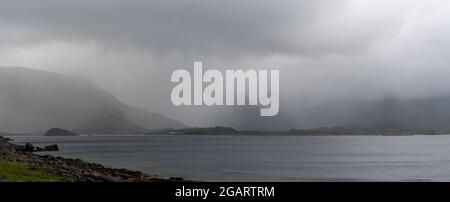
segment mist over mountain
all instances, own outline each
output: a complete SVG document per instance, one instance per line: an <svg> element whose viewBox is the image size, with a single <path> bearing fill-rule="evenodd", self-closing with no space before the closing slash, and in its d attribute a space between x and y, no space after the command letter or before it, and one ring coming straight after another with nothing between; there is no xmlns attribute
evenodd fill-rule
<svg viewBox="0 0 450 202"><path fill-rule="evenodd" d="M214 116L215 120L211 124L217 126L223 126L232 127L239 130L264 130L268 131L279 130L283 130L295 128L299 126L295 120L293 116L289 115L284 112L280 112L275 116L268 117L264 116L260 116L260 112L261 108L266 108L263 106L233 106L228 108L220 110L216 109Z"/></svg>
<svg viewBox="0 0 450 202"><path fill-rule="evenodd" d="M295 111L298 115L296 118L299 128L310 128L327 126L328 127L340 126L355 127L371 127L387 123L395 125L399 127L411 129L450 129L450 96L437 96L425 98L407 98L387 97L377 100L370 100L352 99L330 102L326 104L321 104L302 111Z"/></svg>
<svg viewBox="0 0 450 202"><path fill-rule="evenodd" d="M81 133L133 133L165 128L183 128L188 126L159 114L146 111L122 103L111 94L85 79L74 78L54 73L18 67L0 67L0 131L22 133L37 131L43 131L53 127L61 127ZM307 128L340 126L357 127L371 127L384 123L388 123L411 129L450 129L450 96L437 96L421 98L399 98L393 96L375 100L367 100L347 98L345 100L325 102L312 107L302 107L300 103L296 106L283 103L279 114L274 117L259 117L260 106L237 106L230 108L216 110L212 113L210 122L204 124L211 126L227 126L242 130L285 130L293 128Z"/></svg>
<svg viewBox="0 0 450 202"><path fill-rule="evenodd" d="M303 106L301 102L294 104L282 103L279 114L273 117L263 117L259 116L260 106L236 106L222 110L218 109L213 113L214 121L210 121L210 125L226 126L235 128L241 130L278 130L301 129L327 127L361 127L365 128L376 127L391 127L409 129L419 129L446 130L450 129L450 96L440 95L442 96L418 97L403 98L392 96L388 96L378 99L365 99L350 97L339 100L334 100L326 101L310 106Z"/></svg>
<svg viewBox="0 0 450 202"><path fill-rule="evenodd" d="M88 80L73 78L49 72L18 67L0 67L0 131L19 133L24 133L36 131L44 131L53 127L59 127L83 133L130 133L143 132L156 129L167 128L179 128L186 127L184 124L166 117L160 114L149 112L132 107L125 104L116 99L113 95L98 87Z"/></svg>
<svg viewBox="0 0 450 202"><path fill-rule="evenodd" d="M80 76L111 93L122 102L143 109L172 117L191 126L206 127L225 125L238 128L274 129L305 128L328 126L369 125L391 120L410 127L447 127L447 97L450 93L449 67L450 39L450 1L436 0L406 0L388 1L350 0L340 1L292 0L288 1L250 0L245 2L234 0L217 2L196 0L192 1L134 0L122 1L67 1L43 0L33 5L16 0L2 0L0 4L0 44L1 66L22 66L70 76ZM152 114L120 105L108 93L102 92L87 81L82 81L84 86L70 84L71 92L77 92L79 88L90 88L88 98L71 102L77 98L76 94L58 90L57 94L41 92L41 78L31 83L25 77L17 85L27 85L30 92L15 93L2 85L2 94L8 92L8 98L0 98L6 107L2 107L2 130L19 128L19 123L30 129L75 121L68 126L72 128L93 128L114 125L129 128L172 126L153 119L142 118ZM269 69L280 70L280 114L271 118L261 117L251 109L232 106L174 106L170 101L170 93L175 84L169 81L174 70L183 69L192 72L194 61L203 61L204 69L229 70ZM63 110L44 103L67 102ZM47 87L68 89L53 82ZM20 104L25 100L28 106L22 109ZM74 102L84 107L71 106ZM70 118L62 112L70 112ZM29 99L36 99L35 105Z"/></svg>

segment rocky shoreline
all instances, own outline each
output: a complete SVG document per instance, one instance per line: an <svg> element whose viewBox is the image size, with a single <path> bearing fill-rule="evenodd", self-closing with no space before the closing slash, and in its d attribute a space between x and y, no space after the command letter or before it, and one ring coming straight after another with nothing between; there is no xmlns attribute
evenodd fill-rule
<svg viewBox="0 0 450 202"><path fill-rule="evenodd" d="M118 169L106 167L100 164L87 162L79 159L70 159L48 155L41 155L26 150L24 146L11 143L11 139L0 136L0 163L5 163L8 165L20 165L31 171L40 171L52 176L57 176L57 181L78 182L150 182L173 181L185 181L181 178L171 177L164 177L148 175L139 171L134 171L126 169ZM11 181L3 176L0 176L0 181ZM13 181L22 181L19 179Z"/></svg>

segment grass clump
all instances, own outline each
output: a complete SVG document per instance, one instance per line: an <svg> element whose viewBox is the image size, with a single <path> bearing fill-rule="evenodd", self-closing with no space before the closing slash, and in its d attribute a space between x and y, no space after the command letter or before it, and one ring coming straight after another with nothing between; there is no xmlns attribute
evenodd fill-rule
<svg viewBox="0 0 450 202"><path fill-rule="evenodd" d="M15 162L16 154L8 152L9 153L0 153L0 181L19 182L55 182L64 181L64 178L61 176L55 175L43 169L33 169L22 163Z"/></svg>

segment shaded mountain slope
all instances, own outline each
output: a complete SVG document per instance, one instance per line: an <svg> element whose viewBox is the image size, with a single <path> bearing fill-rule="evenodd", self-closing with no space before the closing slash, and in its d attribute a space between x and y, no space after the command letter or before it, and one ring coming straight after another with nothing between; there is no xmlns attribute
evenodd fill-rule
<svg viewBox="0 0 450 202"><path fill-rule="evenodd" d="M9 132L20 133L34 131L43 131L53 127L59 127L69 129L75 131L82 131L86 133L123 133L144 132L150 130L164 128L182 128L187 126L179 122L168 118L160 114L134 108L122 103L109 93L86 80L73 78L53 73L42 71L18 67L0 67L0 130Z"/></svg>

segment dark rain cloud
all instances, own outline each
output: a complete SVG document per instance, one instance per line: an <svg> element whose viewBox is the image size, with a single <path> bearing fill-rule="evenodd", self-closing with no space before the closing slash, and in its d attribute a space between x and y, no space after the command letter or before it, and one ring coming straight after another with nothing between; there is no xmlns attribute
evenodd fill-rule
<svg viewBox="0 0 450 202"><path fill-rule="evenodd" d="M281 81L281 110L295 117L308 115L298 113L320 103L352 98L363 99L380 99L387 96L409 97L426 97L450 94L448 76L450 72L447 56L450 51L449 37L450 9L449 1L439 0L424 1L418 0L377 1L365 0L294 0L290 1L262 0L236 1L186 0L170 1L165 0L149 1L88 0L70 1L45 0L40 1L4 0L0 2L0 55L4 66L24 66L76 76L85 77L113 93L124 102L153 111L158 111L194 125L201 125L212 119L208 108L174 108L168 100L172 85L169 80L171 72L175 69L192 67L192 62L202 60L207 67L218 68L238 68L275 67L280 69ZM199 119L191 118L194 113Z"/></svg>

